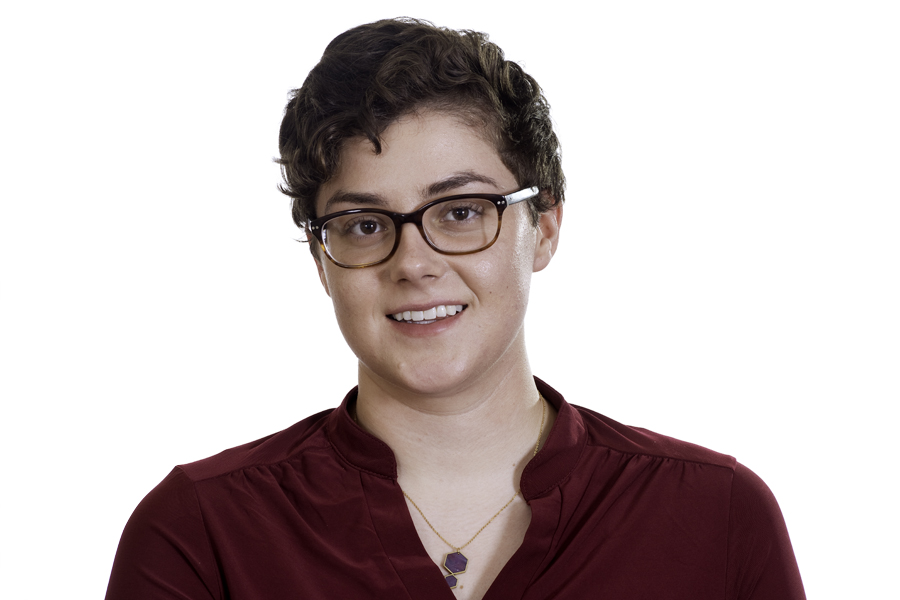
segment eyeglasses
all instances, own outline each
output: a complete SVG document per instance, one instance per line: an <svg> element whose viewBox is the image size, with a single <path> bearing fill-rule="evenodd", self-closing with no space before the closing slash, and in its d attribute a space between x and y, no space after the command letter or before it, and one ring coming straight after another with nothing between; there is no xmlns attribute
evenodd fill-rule
<svg viewBox="0 0 900 600"><path fill-rule="evenodd" d="M431 201L412 213L399 213L378 209L355 209L337 212L309 221L308 229L317 240L328 258L340 268L364 268L385 262L393 256L399 246L403 223L414 223L429 247L442 254L451 255L471 254L487 249L499 238L503 212L508 206L535 198L540 188L532 187L505 195L473 193L449 196Z"/></svg>

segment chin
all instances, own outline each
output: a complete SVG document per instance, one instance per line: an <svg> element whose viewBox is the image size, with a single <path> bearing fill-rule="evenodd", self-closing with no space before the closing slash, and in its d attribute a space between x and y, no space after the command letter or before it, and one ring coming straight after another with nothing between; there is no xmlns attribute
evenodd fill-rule
<svg viewBox="0 0 900 600"><path fill-rule="evenodd" d="M381 381L408 393L419 396L443 396L452 394L465 388L470 381L473 373L477 370L470 365L435 361L441 367L436 369L423 364L414 368L402 367L396 369L372 368L367 366L361 360L361 367L369 373L369 378L376 382Z"/></svg>

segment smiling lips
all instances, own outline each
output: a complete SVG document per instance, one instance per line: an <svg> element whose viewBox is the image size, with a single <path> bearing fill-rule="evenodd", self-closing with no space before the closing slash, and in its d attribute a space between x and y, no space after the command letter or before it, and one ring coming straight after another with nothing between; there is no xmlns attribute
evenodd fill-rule
<svg viewBox="0 0 900 600"><path fill-rule="evenodd" d="M388 315L398 322L406 322L420 324L424 325L432 323L437 320L456 315L464 309L464 305L439 305L423 311L406 311Z"/></svg>

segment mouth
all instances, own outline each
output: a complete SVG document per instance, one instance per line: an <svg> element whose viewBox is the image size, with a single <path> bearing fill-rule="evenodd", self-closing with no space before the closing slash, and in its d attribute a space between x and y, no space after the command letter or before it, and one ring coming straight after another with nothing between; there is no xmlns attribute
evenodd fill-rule
<svg viewBox="0 0 900 600"><path fill-rule="evenodd" d="M387 315L386 316L391 319L398 322L425 325L454 316L466 309L468 305L437 305L426 310L418 311L405 311Z"/></svg>

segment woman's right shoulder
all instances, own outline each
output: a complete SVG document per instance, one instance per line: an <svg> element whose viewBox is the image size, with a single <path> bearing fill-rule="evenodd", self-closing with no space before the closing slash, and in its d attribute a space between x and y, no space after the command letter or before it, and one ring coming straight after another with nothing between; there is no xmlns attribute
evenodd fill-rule
<svg viewBox="0 0 900 600"><path fill-rule="evenodd" d="M278 488L279 483L266 475L280 472L284 463L295 461L322 465L321 455L332 452L324 430L332 410L309 417L280 432L224 451L205 459L177 466L140 502L125 526L116 555L107 593L107 600L155 598L159 581L165 581L169 590L177 590L178 597L208 599L224 597L210 530L217 525L217 517L233 522L234 515L229 513L235 500L255 483L262 482L262 494L266 492L266 486Z"/></svg>
<svg viewBox="0 0 900 600"><path fill-rule="evenodd" d="M324 448L329 445L324 431L328 418L336 409L330 409L310 416L281 431L241 445L227 449L212 456L194 462L178 465L175 471L181 471L186 478L195 483L216 478L241 470L272 465L291 459L305 452L319 448ZM160 485L167 484L165 479Z"/></svg>

